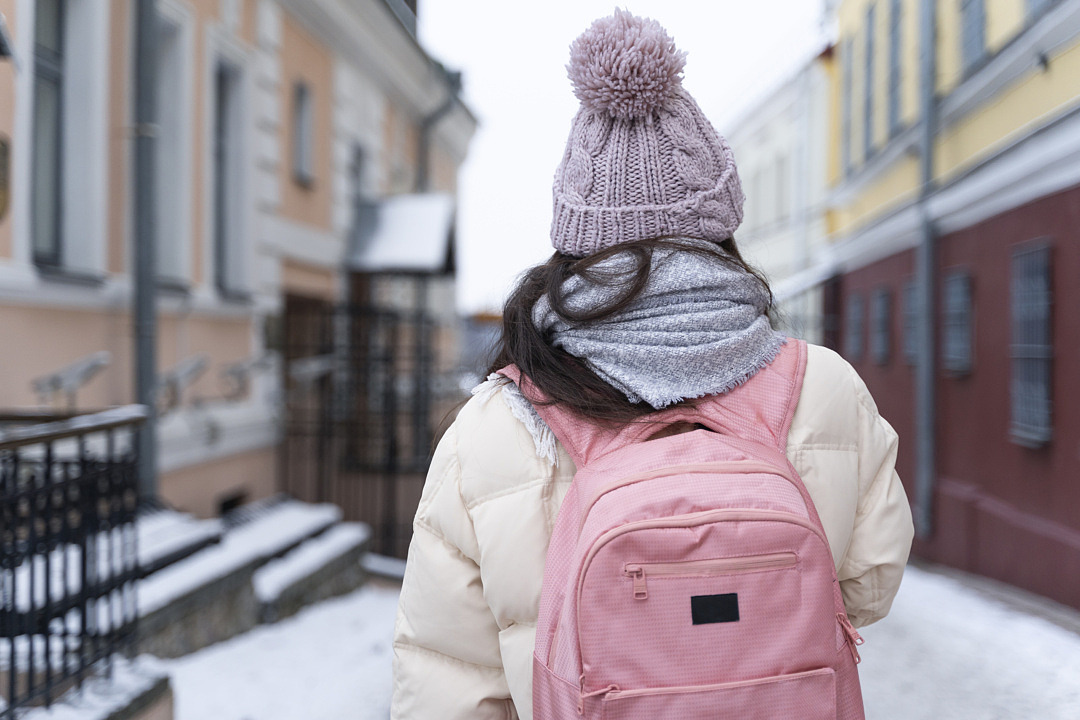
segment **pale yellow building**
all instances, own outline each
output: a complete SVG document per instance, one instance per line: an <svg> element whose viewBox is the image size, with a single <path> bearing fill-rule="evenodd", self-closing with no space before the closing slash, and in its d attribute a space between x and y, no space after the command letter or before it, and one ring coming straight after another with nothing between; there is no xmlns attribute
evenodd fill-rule
<svg viewBox="0 0 1080 720"><path fill-rule="evenodd" d="M159 434L160 496L178 508L206 516L277 490L282 417L281 325L291 297L332 304L345 300L348 272L345 265L359 201L415 190L422 123L451 93L446 72L415 40L415 3L392 0L160 0L158 132L156 144L159 295L158 363L164 386ZM0 336L8 343L0 377L0 407L50 406L80 410L132 402L134 377L131 316L134 3L130 0L0 0L16 58L0 62L0 181L6 179L0 201ZM430 128L430 189L451 193L477 121L459 100ZM104 350L109 362L74 392L36 392L34 380L64 380L54 373Z"/></svg>

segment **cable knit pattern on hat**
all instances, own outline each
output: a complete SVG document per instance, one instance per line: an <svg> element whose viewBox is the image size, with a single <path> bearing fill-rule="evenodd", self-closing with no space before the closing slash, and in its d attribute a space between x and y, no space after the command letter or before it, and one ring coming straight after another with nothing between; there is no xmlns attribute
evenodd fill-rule
<svg viewBox="0 0 1080 720"><path fill-rule="evenodd" d="M672 236L721 241L731 237L742 220L744 199L732 151L681 84L685 55L657 22L618 9L613 16L599 19L572 44L568 73L582 105L572 123L570 136L553 184L554 210L551 232L553 247L566 254L581 258L622 242Z"/></svg>

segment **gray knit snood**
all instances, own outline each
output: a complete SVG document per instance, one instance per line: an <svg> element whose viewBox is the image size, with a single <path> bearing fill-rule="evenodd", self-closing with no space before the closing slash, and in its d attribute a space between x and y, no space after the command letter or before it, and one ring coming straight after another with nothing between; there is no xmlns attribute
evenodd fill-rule
<svg viewBox="0 0 1080 720"><path fill-rule="evenodd" d="M628 308L599 322L571 324L556 314L545 294L534 307L533 320L542 332L549 333L553 344L582 359L600 377L623 392L632 403L645 402L657 410L686 399L727 392L742 383L772 361L786 338L772 329L765 313L768 300L767 291L755 277L722 261L694 253L663 248L653 252L651 277L645 289ZM576 274L564 284L566 304L571 311L593 308L613 302L632 273L633 261L628 254L619 254L594 266L604 281L592 284Z"/></svg>

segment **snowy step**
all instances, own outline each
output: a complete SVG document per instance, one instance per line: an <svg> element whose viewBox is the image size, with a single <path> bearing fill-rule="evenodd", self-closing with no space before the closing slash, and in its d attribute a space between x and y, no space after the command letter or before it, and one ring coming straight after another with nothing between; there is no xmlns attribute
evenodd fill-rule
<svg viewBox="0 0 1080 720"><path fill-rule="evenodd" d="M304 541L321 533L338 522L341 517L340 509L331 504L313 505L295 501L288 501L279 504L256 519L236 527L225 533L218 544L207 548L150 576L140 584L138 600L140 615L145 617L171 602L222 578L249 566L252 570L287 552Z"/></svg>
<svg viewBox="0 0 1080 720"><path fill-rule="evenodd" d="M340 523L341 509L329 504L314 505L292 500L273 504L242 524L227 528L220 541L145 578L138 586L138 597L140 649L163 657L174 657L185 654L251 629L259 622L260 605L253 587L253 576L260 567Z"/></svg>
<svg viewBox="0 0 1080 720"><path fill-rule="evenodd" d="M363 582L364 575L360 561L371 536L370 527L362 523L340 523L319 536L305 542L284 556L268 563L255 572L253 579L256 596L261 604L261 617L264 622L272 622L293 614L306 605L354 590Z"/></svg>
<svg viewBox="0 0 1080 720"><path fill-rule="evenodd" d="M201 520L177 511L165 509L138 515L136 523L138 538L138 553L140 567L144 575L149 575L200 550L209 545L219 542L223 533L222 521L218 519Z"/></svg>

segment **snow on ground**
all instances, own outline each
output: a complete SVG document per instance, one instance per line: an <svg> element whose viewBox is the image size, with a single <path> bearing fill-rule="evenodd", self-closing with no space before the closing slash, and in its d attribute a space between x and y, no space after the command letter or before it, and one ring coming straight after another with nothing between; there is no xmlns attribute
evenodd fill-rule
<svg viewBox="0 0 1080 720"><path fill-rule="evenodd" d="M176 701L176 720L364 720L385 720L389 717L393 626L399 590L370 584L349 595L320 603L280 623L262 626L239 637L176 660L161 662L171 674Z"/></svg>
<svg viewBox="0 0 1080 720"><path fill-rule="evenodd" d="M1028 615L982 595L954 579L909 566L889 617L861 631L866 641L860 650L863 660L860 671L868 720L1077 720L1080 716L1080 636L1038 617Z"/></svg>
<svg viewBox="0 0 1080 720"><path fill-rule="evenodd" d="M860 669L868 720L1077 720L1080 716L1080 635L991 599L954 579L910 567L889 617L862 631L865 638ZM341 720L386 720L389 711L392 631L398 590L370 585L352 594L308 608L297 616L180 659L163 663L172 675L177 705L176 720Z"/></svg>

